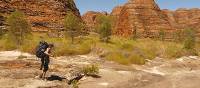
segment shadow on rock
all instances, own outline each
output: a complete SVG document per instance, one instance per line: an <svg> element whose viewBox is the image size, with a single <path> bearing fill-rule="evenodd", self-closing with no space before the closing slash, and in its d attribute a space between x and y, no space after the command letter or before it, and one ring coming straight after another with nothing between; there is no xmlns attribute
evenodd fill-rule
<svg viewBox="0 0 200 88"><path fill-rule="evenodd" d="M65 79L67 78L60 77L56 75L52 75L46 79L49 81L56 81L54 80L63 81L61 80Z"/></svg>
<svg viewBox="0 0 200 88"><path fill-rule="evenodd" d="M85 76L89 76L95 78L101 78L101 76L99 75L93 74L89 74Z"/></svg>

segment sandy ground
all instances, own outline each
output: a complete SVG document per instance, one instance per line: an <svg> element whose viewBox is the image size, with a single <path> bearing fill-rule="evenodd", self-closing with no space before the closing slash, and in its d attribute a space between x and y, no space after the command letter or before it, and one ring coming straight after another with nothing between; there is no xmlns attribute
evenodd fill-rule
<svg viewBox="0 0 200 88"><path fill-rule="evenodd" d="M39 79L39 74L42 72L39 70L40 62L35 56L27 53L22 53L25 56L28 58L21 59L17 59L18 56L21 55L21 52L17 51L5 51L0 53L0 88L71 88L71 85L67 85L67 79L70 72L84 66L89 64L98 63L100 67L100 71L99 75L101 76L100 78L84 77L79 81L79 88L199 88L200 84L200 58L195 56L185 57L180 58L176 60L168 60L160 58L157 58L152 61L150 61L146 64L142 66L135 65L129 66L125 66L117 64L113 62L108 62L103 60L97 56L91 54L87 55L83 55L64 57L51 58L50 69L47 75L48 76L48 80Z"/></svg>

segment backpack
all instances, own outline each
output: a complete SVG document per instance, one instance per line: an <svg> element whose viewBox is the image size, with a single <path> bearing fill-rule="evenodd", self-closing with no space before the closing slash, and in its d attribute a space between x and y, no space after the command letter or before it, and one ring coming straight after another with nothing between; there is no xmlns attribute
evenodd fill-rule
<svg viewBox="0 0 200 88"><path fill-rule="evenodd" d="M44 53L49 46L49 44L48 43L44 41L40 41L40 42L36 49L36 56L39 58L43 58L45 54Z"/></svg>

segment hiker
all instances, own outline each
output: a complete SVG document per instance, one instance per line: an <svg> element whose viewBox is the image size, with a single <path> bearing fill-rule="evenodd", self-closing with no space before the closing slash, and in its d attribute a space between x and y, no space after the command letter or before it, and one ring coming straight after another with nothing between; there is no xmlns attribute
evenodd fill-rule
<svg viewBox="0 0 200 88"><path fill-rule="evenodd" d="M49 57L53 55L49 54L51 53L51 49L55 46L52 44L48 44L48 43L44 41L40 41L39 45L37 47L36 52L36 56L41 59L41 63L40 70L43 70L42 76L41 74L40 77L41 78L45 77L47 71L49 67L48 68L49 62L50 62Z"/></svg>
<svg viewBox="0 0 200 88"><path fill-rule="evenodd" d="M52 55L51 56L51 51L54 46L53 44L49 44L48 48L45 50L44 55L41 59L41 66L40 70L44 69L43 70L43 71L40 77L41 78L43 78L44 80L47 70L48 72L49 66L50 58Z"/></svg>
<svg viewBox="0 0 200 88"><path fill-rule="evenodd" d="M49 44L48 43L44 41L40 41L39 44L36 49L36 57L39 58L40 58L41 62L40 70L42 70L43 64L44 66L44 61L45 53L44 53L49 46Z"/></svg>

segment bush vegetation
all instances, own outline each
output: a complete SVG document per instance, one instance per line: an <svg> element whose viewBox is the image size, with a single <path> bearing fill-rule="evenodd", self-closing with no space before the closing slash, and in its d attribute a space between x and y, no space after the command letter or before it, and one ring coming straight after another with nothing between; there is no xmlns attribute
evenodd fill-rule
<svg viewBox="0 0 200 88"><path fill-rule="evenodd" d="M93 65L88 65L82 68L82 72L87 76L94 76L99 74L99 68L97 64L91 64Z"/></svg>
<svg viewBox="0 0 200 88"><path fill-rule="evenodd" d="M4 34L3 28L1 26L0 29L0 37L1 39Z"/></svg>
<svg viewBox="0 0 200 88"><path fill-rule="evenodd" d="M183 56L194 55L198 55L199 44L193 45L193 49L187 49L183 47L185 47L185 43L179 43L166 41L162 41L149 39L139 39L135 40L124 38L114 36L110 36L112 37L110 41L110 43L106 43L100 42L98 37L96 34L83 37L84 38L76 38L77 41L72 44L71 45L70 39L64 38L50 38L45 34L42 35L38 33L33 33L30 37L32 39L31 40L27 39L23 41L27 42L22 45L22 51L32 53L34 53L36 45L37 45L40 40L40 36L44 36L44 40L48 41L46 42L54 43L55 47L54 54L55 56L72 55L88 54L89 53L94 49L105 51L102 53L97 53L100 54L104 54L102 55L105 59L110 61L114 61L118 63L126 65L135 64L145 64L146 59L153 59L156 57L161 57L170 59L177 58ZM9 36L5 35L4 35L2 39L0 41L0 46L1 50L13 50L17 48L17 46L11 41L9 41ZM35 36L33 37L31 37L31 36Z"/></svg>
<svg viewBox="0 0 200 88"><path fill-rule="evenodd" d="M75 15L71 12L69 12L65 17L65 21L64 22L65 26L65 30L67 34L66 35L66 36L70 36L71 38L72 43L74 43L74 38L81 35L81 34L85 27L84 23Z"/></svg>
<svg viewBox="0 0 200 88"><path fill-rule="evenodd" d="M12 13L11 14L8 18L7 21L8 26L9 24L8 29L8 36L10 36L11 41L14 41L17 45L21 46L27 35L31 33L31 28L29 24L25 18L24 14L23 13L19 11L16 11Z"/></svg>
<svg viewBox="0 0 200 88"><path fill-rule="evenodd" d="M184 32L184 37L185 35L184 42L184 48L190 50L195 48L195 41L196 43L195 37L196 35L194 30L192 29L185 29Z"/></svg>
<svg viewBox="0 0 200 88"><path fill-rule="evenodd" d="M98 51L99 50L103 51L103 53L96 53L102 55L105 59L110 61L114 61L118 63L126 65L135 64L143 65L147 59L151 60L157 57L161 57L171 59L177 58L182 56L197 55L199 54L199 50L200 45L196 41L195 35L195 31L191 29L187 29L182 31L177 31L174 35L175 41L164 41L165 33L161 30L159 34L160 40L149 39L147 38L134 40L130 38L124 38L117 36L111 35L111 29L112 25L111 18L106 16L102 16L98 18L100 23L97 27L99 31L99 34L94 33L87 36L76 37L81 35L84 25L75 16L71 14L70 18L65 18L65 26L68 33L65 35L70 35L63 38L53 38L44 33L31 33L29 25L25 19L24 15L20 12L16 11L8 18L9 29L8 33L4 34L0 40L0 50L13 50L17 49L20 43L20 49L24 52L35 53L35 48L38 44L40 40L41 35L44 39L44 40L55 45L54 52L53 52L55 56L74 55L86 54L90 53L93 49ZM83 71L87 74L93 73L97 72L98 69L95 65L91 67L85 67ZM106 43L99 41L102 40L110 43ZM74 34L75 32L79 34ZM75 39L77 41L72 41Z"/></svg>
<svg viewBox="0 0 200 88"><path fill-rule="evenodd" d="M112 34L112 20L111 16L102 15L98 15L97 18L97 22L98 22L96 26L96 28L100 36L100 40L107 43L109 42L111 34Z"/></svg>
<svg viewBox="0 0 200 88"><path fill-rule="evenodd" d="M72 88L79 88L79 85L78 87L79 83L78 80L73 80L72 83Z"/></svg>
<svg viewBox="0 0 200 88"><path fill-rule="evenodd" d="M159 32L159 37L161 41L164 41L165 37L165 31L162 29L160 29Z"/></svg>

